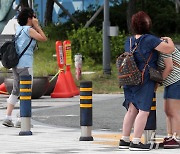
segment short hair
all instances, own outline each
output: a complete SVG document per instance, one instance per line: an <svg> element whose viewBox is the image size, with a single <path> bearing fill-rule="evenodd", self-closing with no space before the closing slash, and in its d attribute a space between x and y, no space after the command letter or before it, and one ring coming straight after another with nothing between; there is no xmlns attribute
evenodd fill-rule
<svg viewBox="0 0 180 154"><path fill-rule="evenodd" d="M152 26L152 22L150 17L149 16L149 15L142 11L140 11L138 12L132 16L131 23L131 29L134 34L145 34L150 33L150 30Z"/></svg>
<svg viewBox="0 0 180 154"><path fill-rule="evenodd" d="M20 12L17 18L18 22L21 26L23 26L27 24L28 18L33 18L34 14L34 13L33 9L29 8L23 8Z"/></svg>

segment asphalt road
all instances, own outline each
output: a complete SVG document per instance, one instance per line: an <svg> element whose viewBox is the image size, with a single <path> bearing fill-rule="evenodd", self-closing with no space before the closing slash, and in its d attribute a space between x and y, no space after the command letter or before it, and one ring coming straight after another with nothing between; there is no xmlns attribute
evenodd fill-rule
<svg viewBox="0 0 180 154"><path fill-rule="evenodd" d="M101 100L93 101L93 129L106 130L117 132L121 131L123 119L124 115L126 111L122 104L124 98L122 97L118 97L120 98L114 98L106 100ZM52 125L58 127L67 127L80 128L80 109L79 104L75 104L77 105L73 105L62 107L49 107L33 110L33 114L32 118L36 121L49 125ZM163 109L163 98L162 93L158 93L157 96L157 110L156 108L157 114L157 129L156 131L158 135L165 135L166 133L166 126L165 115Z"/></svg>

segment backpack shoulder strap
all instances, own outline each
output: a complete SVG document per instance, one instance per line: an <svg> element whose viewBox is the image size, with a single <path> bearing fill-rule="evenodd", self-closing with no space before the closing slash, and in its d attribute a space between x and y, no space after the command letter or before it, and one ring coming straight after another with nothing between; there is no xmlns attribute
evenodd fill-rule
<svg viewBox="0 0 180 154"><path fill-rule="evenodd" d="M22 52L19 57L19 60L22 56L26 51L30 45L32 41L32 37L30 41L28 44Z"/></svg>
<svg viewBox="0 0 180 154"><path fill-rule="evenodd" d="M145 58L141 52L139 50L141 49L138 48L137 52L138 50L138 52L144 61L145 63L144 67L142 71L142 84L144 80L144 74L147 66L149 66L149 64L148 64L152 56L152 51L150 54L147 60ZM142 40L143 39L143 35L141 36L142 38L139 39L141 40L137 43L137 47L138 47Z"/></svg>
<svg viewBox="0 0 180 154"><path fill-rule="evenodd" d="M19 35L15 35L14 37L14 41L16 41L21 34L21 33L23 29L23 27L18 34Z"/></svg>
<svg viewBox="0 0 180 154"><path fill-rule="evenodd" d="M130 52L133 54L137 48L138 46L138 44L135 44L135 46L132 50L132 37L130 37Z"/></svg>

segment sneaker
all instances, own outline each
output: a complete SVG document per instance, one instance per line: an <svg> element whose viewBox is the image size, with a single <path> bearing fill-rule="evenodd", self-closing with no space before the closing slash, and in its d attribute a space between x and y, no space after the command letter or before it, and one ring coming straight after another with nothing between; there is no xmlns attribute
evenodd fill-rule
<svg viewBox="0 0 180 154"><path fill-rule="evenodd" d="M164 149L171 149L180 148L180 144L179 143L175 138L172 138L168 140L164 143Z"/></svg>
<svg viewBox="0 0 180 154"><path fill-rule="evenodd" d="M172 139L172 135L171 137L165 137L163 141L163 144Z"/></svg>
<svg viewBox="0 0 180 154"><path fill-rule="evenodd" d="M15 124L16 129L17 128L21 128L21 121L17 121ZM33 125L31 123L31 128L33 128Z"/></svg>
<svg viewBox="0 0 180 154"><path fill-rule="evenodd" d="M130 145L129 150L132 151L149 151L151 148L151 144L143 144L140 142L137 144L135 144L131 142Z"/></svg>
<svg viewBox="0 0 180 154"><path fill-rule="evenodd" d="M125 141L121 139L119 143L119 149L129 149L130 143L131 142L125 142Z"/></svg>
<svg viewBox="0 0 180 154"><path fill-rule="evenodd" d="M156 149L164 149L164 144L167 144L165 143L172 139L172 135L171 137L165 137L163 140L163 142L157 143L156 142L153 148Z"/></svg>
<svg viewBox="0 0 180 154"><path fill-rule="evenodd" d="M16 121L15 126L17 128L21 128L21 121Z"/></svg>
<svg viewBox="0 0 180 154"><path fill-rule="evenodd" d="M9 127L14 127L14 125L12 121L13 120L5 119L2 124L3 125Z"/></svg>

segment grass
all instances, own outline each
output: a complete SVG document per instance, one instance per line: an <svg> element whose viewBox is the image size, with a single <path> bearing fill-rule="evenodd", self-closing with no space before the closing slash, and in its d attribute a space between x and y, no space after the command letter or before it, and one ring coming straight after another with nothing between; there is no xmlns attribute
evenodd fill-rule
<svg viewBox="0 0 180 154"><path fill-rule="evenodd" d="M107 75L103 74L102 68L101 70L96 70L94 71L93 69L88 71L93 71L96 73L90 74L84 74L82 75L82 79L80 80L83 80L92 81L93 85L93 93L99 94L102 93L104 94L109 93L121 93L122 91L123 90L119 88L118 85L117 71L114 64L113 66L112 64L112 70L111 75ZM81 81L78 81L78 85L79 83ZM83 69L82 70L83 72Z"/></svg>
<svg viewBox="0 0 180 154"><path fill-rule="evenodd" d="M38 43L38 49L35 50L34 63L33 70L34 68L34 76L46 76L56 74L57 71L58 73L58 68L56 58L52 56L54 55L52 54L55 54L55 48L54 41L48 41L45 43Z"/></svg>

